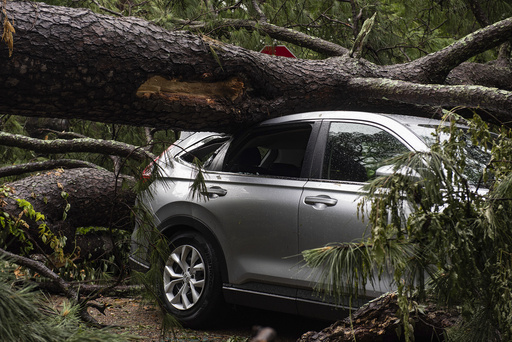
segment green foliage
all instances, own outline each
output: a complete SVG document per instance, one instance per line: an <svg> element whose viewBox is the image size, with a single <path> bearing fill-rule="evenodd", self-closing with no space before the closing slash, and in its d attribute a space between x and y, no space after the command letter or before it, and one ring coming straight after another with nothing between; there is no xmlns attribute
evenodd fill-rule
<svg viewBox="0 0 512 342"><path fill-rule="evenodd" d="M49 229L45 221L45 216L39 212L35 211L31 203L23 199L16 199L21 210L18 216L14 217L3 211L0 212L0 224L2 229L0 232L0 241L3 245L12 237L16 238L21 244L22 251L26 254L34 251L34 245L27 235L27 229L29 229L29 225L26 220L30 220L37 223L38 235L43 243L47 244L54 251L54 255L59 261L65 258L63 249L66 241L65 237L58 237ZM9 196L10 188L1 185L0 190L1 196L5 197Z"/></svg>
<svg viewBox="0 0 512 342"><path fill-rule="evenodd" d="M137 127L124 125L106 124L83 120L69 120L69 127L67 131L77 137L88 137L96 139L111 140L123 142L143 148L147 147L148 143L144 127ZM24 163L63 159L74 159L86 161L97 165L105 169L115 171L114 161L110 156L101 154L76 152L70 153L51 154L37 153L29 150L11 147L0 146L0 167L20 164ZM7 116L0 121L0 129L7 132L29 136L27 129L27 118L12 116ZM175 132L171 130L159 130L155 132L152 143L152 152L157 155L166 149L171 143L175 141ZM127 175L131 175L138 178L148 162L141 162L127 158L119 160L120 172ZM57 132L50 130L43 130L41 134L38 138L48 140L50 140L58 138ZM4 178L0 181L6 182L15 180L20 177L12 177L8 178ZM41 128L45 129L44 124Z"/></svg>
<svg viewBox="0 0 512 342"><path fill-rule="evenodd" d="M311 266L324 268L325 289L334 291L337 296L347 292L353 296L367 283L375 281L385 274L391 274L398 296L406 340L411 341L413 327L409 325L409 314L414 308L413 299L434 298L441 306L461 308L463 322L448 336L455 341L507 341L512 339L512 232L509 227L512 217L512 165L509 157L512 153L511 132L501 127L494 135L478 116L468 122L469 130L461 130L454 123L459 117L451 115L445 119L453 121L434 135L430 152L410 152L399 156L391 161L395 166L393 175L376 178L365 188L367 192L359 207L369 220L370 235L361 242L332 246L304 252L305 259ZM490 158L483 152L490 151Z"/></svg>
<svg viewBox="0 0 512 342"><path fill-rule="evenodd" d="M64 305L61 310L56 310L43 304L44 302L39 293L28 287L18 287L14 286L15 279L12 278L12 271L5 260L0 257L0 337L1 341L53 342L68 342L81 341L88 342L110 341L114 342L121 341L128 341L129 337L125 334L121 335L112 333L107 330L102 330L88 327L81 323L77 315L79 306Z"/></svg>
<svg viewBox="0 0 512 342"><path fill-rule="evenodd" d="M480 28L466 0L416 0L404 1L392 0L326 1L304 0L293 1L285 0L268 0L258 3L270 24L294 30L350 48L359 33L364 22L376 13L376 21L364 50L362 57L380 64L390 64L410 61L445 47L460 38ZM286 44L299 58L317 59L327 57L301 46L276 40L257 30L241 29L224 21L228 19L249 20L258 21L259 17L250 2L232 0L222 1L184 0L176 1L162 0L148 1L137 4L115 0L99 0L96 2L107 9L125 15L142 17L168 29L179 30L190 29L221 41L237 45L252 50L259 51L266 45ZM480 3L490 23L512 16L512 4L507 0L497 0ZM46 2L74 7L79 6L89 6L96 11L105 12L92 2L61 0L46 1ZM473 59L479 62L489 61L496 57L496 51L490 51Z"/></svg>
<svg viewBox="0 0 512 342"><path fill-rule="evenodd" d="M191 197L197 200L208 200L205 194L207 193L207 189L206 185L203 171L202 166L203 163L196 157L193 158L193 164L197 173L190 187L191 193Z"/></svg>
<svg viewBox="0 0 512 342"><path fill-rule="evenodd" d="M53 252L49 258L51 265L64 280L96 281L103 281L110 278L114 275L120 273L119 266L112 253L108 253L98 260L92 260L90 256L83 255L77 262L79 252L65 253L64 250L68 237L55 235L49 228L45 221L45 216L35 210L30 202L22 199L16 199L20 208L19 216L13 217L5 212L0 211L0 241L1 245L9 244L11 239L15 238L20 244L21 252L26 255L41 253L35 247L28 230L31 229L27 221L36 222L39 237L44 244L48 245ZM112 236L112 240L116 242L116 251L123 259L123 263L126 262L129 249L130 233L126 231L115 231L102 227L83 227L77 229L76 236L90 234ZM0 198L10 196L10 189L5 186L0 186ZM64 216L69 209L69 202L65 207ZM62 191L62 195L65 199L68 194ZM32 276L31 272L27 272L27 276Z"/></svg>
<svg viewBox="0 0 512 342"><path fill-rule="evenodd" d="M322 266L320 275L321 279L330 279L322 284L322 290L333 295L337 299L341 300L343 296L349 294L348 298L357 298L358 294L358 289L367 285L367 281L373 284L373 279L367 276L368 273L373 264L370 253L370 248L363 242L359 243L351 243L345 244L339 243L312 250L307 250L302 253L304 258L309 265Z"/></svg>
<svg viewBox="0 0 512 342"><path fill-rule="evenodd" d="M115 244L114 248L115 252L110 251L105 253L100 257L95 259L90 255L83 255L78 259L73 254L58 265L57 273L64 279L68 281L84 281L95 284L104 284L109 281L122 274L123 268L127 265L130 245L130 232L122 230L114 230L104 227L80 227L76 229L75 236L77 237L91 235L107 237Z"/></svg>
<svg viewBox="0 0 512 342"><path fill-rule="evenodd" d="M33 160L36 159L35 154L31 151L19 148L0 146L0 166L6 166L24 163L29 160ZM22 134L26 133L23 127L23 123L25 122L25 119L20 119L16 117L12 116L5 116L0 118L0 130L8 132L15 134ZM8 181L11 179L2 179L2 181Z"/></svg>

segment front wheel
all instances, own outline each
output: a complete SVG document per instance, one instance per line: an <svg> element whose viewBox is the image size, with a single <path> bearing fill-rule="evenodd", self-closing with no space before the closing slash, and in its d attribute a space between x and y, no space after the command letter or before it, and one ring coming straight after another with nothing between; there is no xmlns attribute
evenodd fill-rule
<svg viewBox="0 0 512 342"><path fill-rule="evenodd" d="M219 317L218 313L222 310L223 305L222 290L222 284L218 260L214 250L210 243L200 235L194 232L178 234L170 239L170 253L165 262L162 272L161 297L168 311L180 321L184 326L197 328L207 326L216 322Z"/></svg>

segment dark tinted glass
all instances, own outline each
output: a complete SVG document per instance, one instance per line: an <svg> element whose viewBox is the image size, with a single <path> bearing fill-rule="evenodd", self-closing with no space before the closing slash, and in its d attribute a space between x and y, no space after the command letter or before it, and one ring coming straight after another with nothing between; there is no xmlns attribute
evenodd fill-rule
<svg viewBox="0 0 512 342"><path fill-rule="evenodd" d="M386 161L392 157L410 150L406 146L391 134L379 128L373 126L362 124L343 123L339 122L330 124L328 139L324 159L322 175L323 179L364 182L373 178L378 167L385 165Z"/></svg>
<svg viewBox="0 0 512 342"><path fill-rule="evenodd" d="M224 165L224 171L250 174L275 176L284 177L300 177L305 153L311 133L311 127L309 124L304 126L293 126L276 129L260 129L254 132L244 139L241 144L235 142L232 149L228 153L226 161Z"/></svg>

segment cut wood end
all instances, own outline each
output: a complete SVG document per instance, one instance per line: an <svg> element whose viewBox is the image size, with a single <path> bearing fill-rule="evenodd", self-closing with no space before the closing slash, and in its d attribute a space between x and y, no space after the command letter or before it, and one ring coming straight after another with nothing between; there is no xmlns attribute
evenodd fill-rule
<svg viewBox="0 0 512 342"><path fill-rule="evenodd" d="M169 80L160 76L153 76L141 85L136 92L137 97L142 98L151 98L153 94L169 100L173 98L172 94L183 96L200 98L217 99L223 98L228 99L233 102L243 95L244 85L243 81L236 77L224 81L214 82L184 82L177 79L173 79Z"/></svg>

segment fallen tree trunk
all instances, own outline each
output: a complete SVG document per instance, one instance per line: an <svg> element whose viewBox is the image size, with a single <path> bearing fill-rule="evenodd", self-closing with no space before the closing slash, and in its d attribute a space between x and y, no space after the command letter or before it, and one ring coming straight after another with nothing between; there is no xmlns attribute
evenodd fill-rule
<svg viewBox="0 0 512 342"><path fill-rule="evenodd" d="M78 168L70 170L56 170L43 173L14 182L4 184L4 194L0 196L0 212L6 213L13 218L19 218L22 211L17 200L22 199L31 203L35 211L44 214L46 223L54 234L68 237L65 251L77 251L76 247L80 248L82 256L86 252L96 256L102 255L106 250L112 248L110 241L100 236L94 236L90 238L76 237L76 228L81 227L105 227L116 229L130 230L132 226L130 218L131 209L135 200L135 192L122 186L124 181L132 184L133 180L126 178L119 178L109 171L91 168ZM37 249L33 252L48 252L48 247L40 240L36 222L26 221L28 225L26 231L32 241L36 243ZM19 242L10 244L9 249L17 252L21 246Z"/></svg>
<svg viewBox="0 0 512 342"><path fill-rule="evenodd" d="M368 303L355 312L353 316L337 322L319 332L310 331L302 335L298 342L394 342L401 341L400 335L403 330L403 324L398 316L399 307L398 306L396 293L390 293L386 295ZM428 306L420 310L410 313L410 317L414 331L414 342L423 342L444 341L444 337L443 333L445 329L454 326L458 320L458 312L440 310L433 306Z"/></svg>
<svg viewBox="0 0 512 342"><path fill-rule="evenodd" d="M303 111L340 109L380 111L431 117L439 107L472 107L493 113L498 122L510 122L512 101L510 68L497 68L500 81L485 80L485 86L475 83L471 74L463 70L450 78L450 86L444 83L450 72L470 58L509 40L512 33L512 18L508 18L473 33L453 44L409 63L381 66L347 55L321 60L278 58L224 43L205 36L183 31L167 31L148 22L134 18L115 18L96 14L88 10L51 6L41 3L13 1L7 3L6 13L15 25L12 57L7 48L0 48L0 106L0 113L42 117L49 116L65 119L72 118L189 130L231 131L270 118Z"/></svg>

